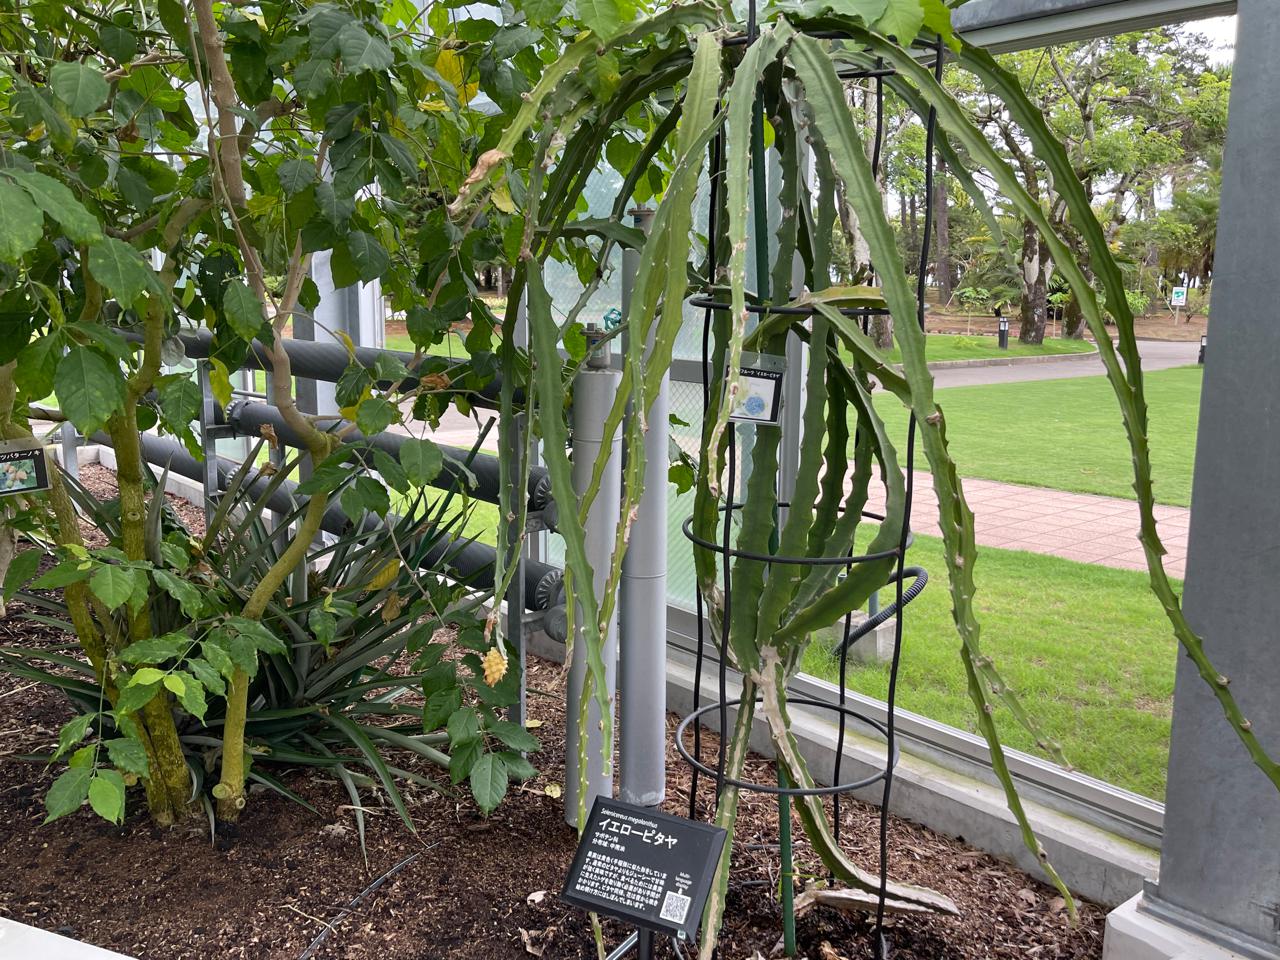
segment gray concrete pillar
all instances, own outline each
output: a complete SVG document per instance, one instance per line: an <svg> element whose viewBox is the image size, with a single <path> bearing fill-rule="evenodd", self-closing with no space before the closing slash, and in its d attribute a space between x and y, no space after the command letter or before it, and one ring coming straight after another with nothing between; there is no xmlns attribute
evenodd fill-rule
<svg viewBox="0 0 1280 960"><path fill-rule="evenodd" d="M1280 327L1275 318L1275 255L1280 246L1280 116L1275 95L1280 88L1280 6L1273 0L1241 0L1215 263L1213 320L1200 409L1184 605L1188 617L1262 743L1274 753L1280 749L1280 592L1275 586L1280 563ZM1152 916L1207 937L1250 957L1280 957L1280 792L1252 763L1211 692L1187 657L1178 657L1160 879L1144 895L1142 909Z"/></svg>

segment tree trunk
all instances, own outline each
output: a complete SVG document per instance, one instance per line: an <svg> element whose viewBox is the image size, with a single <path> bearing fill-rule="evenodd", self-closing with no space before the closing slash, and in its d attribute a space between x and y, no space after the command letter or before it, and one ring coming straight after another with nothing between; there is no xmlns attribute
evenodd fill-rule
<svg viewBox="0 0 1280 960"><path fill-rule="evenodd" d="M1034 223L1024 220L1021 267L1022 295L1021 299L1019 341L1028 344L1040 344L1044 340L1047 312L1047 285L1046 266L1039 234Z"/></svg>
<svg viewBox="0 0 1280 960"><path fill-rule="evenodd" d="M878 347L885 350L891 350L894 344L893 339L893 318L888 315L872 317L870 327L870 334Z"/></svg>
<svg viewBox="0 0 1280 960"><path fill-rule="evenodd" d="M1064 336L1073 339L1083 339L1087 327L1077 300L1073 297L1068 303L1064 312ZM1094 278L1091 270L1087 247L1080 240L1077 234L1068 228L1065 230L1067 242L1080 269L1086 280L1092 285Z"/></svg>
<svg viewBox="0 0 1280 960"><path fill-rule="evenodd" d="M1065 305L1063 321L1064 336L1071 339L1083 339L1086 326L1079 303L1073 298Z"/></svg>
<svg viewBox="0 0 1280 960"><path fill-rule="evenodd" d="M913 192L909 198L909 221L910 225L909 234L911 251L917 251L920 249L920 243L918 219L918 202L916 194Z"/></svg>
<svg viewBox="0 0 1280 960"><path fill-rule="evenodd" d="M948 200L948 193L945 176L945 165L939 160L934 182L933 214L935 223L934 242L936 252L935 263L935 278L939 292L939 303L944 306L951 300L955 284L954 267L951 257Z"/></svg>

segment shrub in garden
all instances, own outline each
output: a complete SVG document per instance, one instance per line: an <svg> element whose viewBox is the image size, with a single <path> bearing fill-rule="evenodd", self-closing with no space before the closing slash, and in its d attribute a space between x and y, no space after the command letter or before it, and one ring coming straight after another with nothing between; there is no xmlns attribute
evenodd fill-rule
<svg viewBox="0 0 1280 960"><path fill-rule="evenodd" d="M77 753L49 799L51 812L66 812L86 797L114 819L121 813L124 777L141 779L153 820L170 824L199 812L182 733L218 700L217 816L233 822L243 808L251 758L251 698L282 653L282 636L265 626L285 584L305 562L326 511L335 501L355 519L388 511L388 494L340 444L340 435L296 408L284 339L295 314L318 306L312 258L324 254L336 286L378 279L393 308L405 312L419 348L438 342L470 294L421 269L419 251L405 248L408 188L432 182L437 192L460 179L466 165L434 163L471 136L455 53L438 44L424 50L413 33L419 11L406 5L270 2L253 7L149 0L138 5L31 3L2 25L6 49L18 51L0 83L0 324L0 431L7 440L29 435L33 415L68 419L87 435L105 432L117 452L118 518L109 547L88 550L81 537L74 496L57 476L47 497L27 498L8 519L6 538L21 530L51 543L59 564L40 582L63 588L67 614L102 699L94 712L114 733L114 747ZM292 529L255 560L256 577L223 596L196 596L212 541L171 541L155 529L158 499L149 500L138 431L152 428L178 436L196 451L191 428L201 397L188 372L163 372L181 354L174 333L204 326L212 331L211 378L219 402L230 400L230 380L255 338L265 349L271 372L271 401L300 440L309 471ZM370 434L402 419L397 398L381 387L405 370L365 369L354 361L339 387L346 417ZM455 392L446 374L423 379L411 398L423 413L436 417ZM176 633L199 645L204 657L178 659ZM28 579L38 558L30 552L18 556L15 580ZM414 441L422 463L440 463L430 441ZM81 719L66 735L68 748L97 721ZM324 617L298 625L319 644Z"/></svg>
<svg viewBox="0 0 1280 960"><path fill-rule="evenodd" d="M267 499L284 479L284 471L250 484L251 469L238 471L206 530L193 533L154 496L148 505L147 556L161 559L130 563L115 546L93 551L108 564L67 560L38 577L31 587L62 587L86 582L94 595L105 590L93 578L121 578L130 588L150 580L164 589L151 597L152 636L123 646L113 658L132 671L124 689L109 697L90 665L63 656L59 649L0 648L0 665L16 674L61 688L81 712L63 727L54 759L69 755L70 765L48 797L51 820L79 808L85 783L95 810L114 822L123 816L122 783L147 776L149 760L125 718L131 704L145 701L164 687L181 703L176 730L200 797L212 820L213 808L202 784L217 769L227 715L227 682L239 667L251 681L246 724L248 778L306 804L271 772L286 764L330 769L350 793L362 839L363 815L356 789L363 783L376 784L412 829L396 780L403 779L436 789L436 784L382 756L389 749L414 753L462 779L471 773L464 756L505 755L504 769L530 770L513 749L535 751L538 743L522 729L513 734L495 712L519 694L513 677L492 687L482 682L483 668L463 672L443 658L450 646L434 638L444 623L456 625L469 659L482 638L474 611L480 599L467 585L429 569L448 570L458 528L466 517L449 496L429 498L405 482L402 511L386 523L356 523L311 554L304 595L281 583L259 620L241 615L246 596L275 563L283 547L277 526L265 517ZM100 502L69 476L63 482L81 514L113 544L123 531L115 501ZM45 621L72 631L68 602L37 592L23 595ZM453 709L424 712L415 694L423 688L451 703ZM483 810L492 809L502 795L485 781L476 792ZM127 627L127 600L111 617L117 631ZM339 500L360 481L357 476L342 485ZM302 507L279 521L297 522ZM462 724L474 733L469 738L456 734Z"/></svg>

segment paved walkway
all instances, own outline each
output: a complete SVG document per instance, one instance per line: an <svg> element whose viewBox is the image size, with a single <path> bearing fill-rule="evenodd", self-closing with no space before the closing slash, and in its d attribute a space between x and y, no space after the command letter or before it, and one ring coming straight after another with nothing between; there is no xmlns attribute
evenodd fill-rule
<svg viewBox="0 0 1280 960"><path fill-rule="evenodd" d="M945 368L934 371L935 383L940 388L1038 380L1060 379L1102 375L1105 371L1102 362L1096 355L1089 358L1006 365ZM1199 342L1140 340L1139 347L1144 372L1148 372L1197 363Z"/></svg>
<svg viewBox="0 0 1280 960"><path fill-rule="evenodd" d="M965 496L975 516L975 533L979 546L1027 551L1123 569L1146 570L1146 558L1138 540L1139 518L1136 501L1009 484L971 478L962 480ZM1159 532L1166 549L1165 566L1170 575L1181 578L1185 575L1189 509L1157 504L1155 511ZM929 473L916 472L912 516L915 531L938 537L938 508ZM877 510L883 506L883 494L873 494L868 509Z"/></svg>

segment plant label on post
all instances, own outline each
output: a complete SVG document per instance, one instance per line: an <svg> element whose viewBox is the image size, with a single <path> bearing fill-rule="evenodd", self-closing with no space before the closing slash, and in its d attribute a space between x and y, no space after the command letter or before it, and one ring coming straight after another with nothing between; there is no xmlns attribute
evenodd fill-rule
<svg viewBox="0 0 1280 960"><path fill-rule="evenodd" d="M32 493L50 489L48 454L40 441L33 438L0 443L0 496L23 493Z"/></svg>
<svg viewBox="0 0 1280 960"><path fill-rule="evenodd" d="M561 896L570 904L628 922L646 930L664 933L683 939L692 939L696 934L726 836L724 829L674 816L650 808L602 797L595 800Z"/></svg>
<svg viewBox="0 0 1280 960"><path fill-rule="evenodd" d="M781 356L743 352L739 371L740 379L739 394L728 419L745 422L778 424L780 416L783 380L786 367L785 358Z"/></svg>

